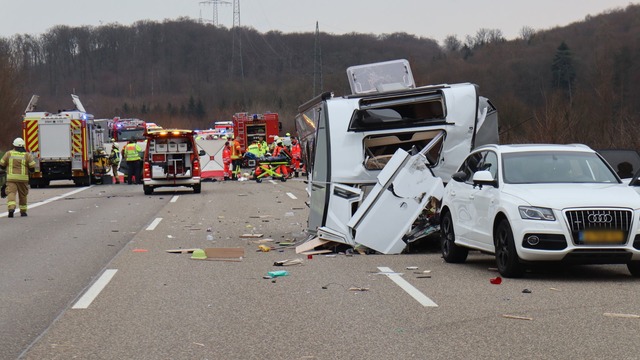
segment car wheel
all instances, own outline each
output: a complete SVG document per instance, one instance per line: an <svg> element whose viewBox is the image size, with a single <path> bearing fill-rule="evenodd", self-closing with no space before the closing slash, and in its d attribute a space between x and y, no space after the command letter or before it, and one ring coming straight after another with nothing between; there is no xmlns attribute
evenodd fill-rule
<svg viewBox="0 0 640 360"><path fill-rule="evenodd" d="M468 255L468 249L455 244L455 235L452 218L450 212L446 211L442 216L440 229L441 231L441 250L443 259L449 263L463 263L466 259Z"/></svg>
<svg viewBox="0 0 640 360"><path fill-rule="evenodd" d="M632 261L628 263L627 262L627 266L629 271L633 277L640 277L640 261Z"/></svg>
<svg viewBox="0 0 640 360"><path fill-rule="evenodd" d="M197 184L193 186L193 190L195 194L197 194L201 193L201 184Z"/></svg>
<svg viewBox="0 0 640 360"><path fill-rule="evenodd" d="M153 187L151 186L144 185L143 188L145 196L146 195L152 195L154 190L153 191Z"/></svg>
<svg viewBox="0 0 640 360"><path fill-rule="evenodd" d="M502 276L509 278L515 278L520 277L524 274L524 269L517 254L512 231L508 221L504 218L499 224L495 233L494 234L496 263L499 271Z"/></svg>

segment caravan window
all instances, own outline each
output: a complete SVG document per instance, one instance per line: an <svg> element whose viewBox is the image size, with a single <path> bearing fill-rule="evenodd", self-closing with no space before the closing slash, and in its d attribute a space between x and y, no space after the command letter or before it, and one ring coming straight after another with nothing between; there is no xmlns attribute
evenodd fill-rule
<svg viewBox="0 0 640 360"><path fill-rule="evenodd" d="M353 113L349 127L349 131L363 131L396 129L423 126L433 123L440 123L445 120L446 114L443 96L440 92L429 94L422 94L392 98L388 98L362 99L360 108Z"/></svg>

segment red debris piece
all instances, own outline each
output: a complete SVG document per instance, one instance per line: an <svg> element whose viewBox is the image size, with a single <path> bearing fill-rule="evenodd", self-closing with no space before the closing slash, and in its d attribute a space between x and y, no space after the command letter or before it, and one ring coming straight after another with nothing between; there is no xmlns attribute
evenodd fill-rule
<svg viewBox="0 0 640 360"><path fill-rule="evenodd" d="M502 278L498 276L499 277L493 278L490 279L490 283L493 284L497 285L501 284L502 280Z"/></svg>

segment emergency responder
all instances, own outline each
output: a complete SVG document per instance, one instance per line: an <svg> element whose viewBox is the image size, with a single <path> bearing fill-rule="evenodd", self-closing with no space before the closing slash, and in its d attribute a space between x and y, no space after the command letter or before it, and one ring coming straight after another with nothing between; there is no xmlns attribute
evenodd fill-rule
<svg viewBox="0 0 640 360"><path fill-rule="evenodd" d="M223 173L224 179L225 181L230 179L231 177L230 167L231 161L231 147L229 141L226 141L224 145L222 153L223 167Z"/></svg>
<svg viewBox="0 0 640 360"><path fill-rule="evenodd" d="M255 160L261 157L261 152L259 144L257 139L254 139L250 145L248 146L247 151L248 158ZM252 154L250 155L248 155L248 154Z"/></svg>
<svg viewBox="0 0 640 360"><path fill-rule="evenodd" d="M109 162L111 166L113 174L113 176L115 179L115 183L118 184L120 183L118 173L118 168L120 161L120 153L118 145L115 139L111 139L112 145L112 146L109 158Z"/></svg>
<svg viewBox="0 0 640 360"><path fill-rule="evenodd" d="M25 150L25 141L21 138L16 138L13 142L14 149L6 152L0 161L0 168L6 169L7 177L6 189L7 197L8 217L13 218L16 207L16 195L18 196L19 208L21 216L27 216L27 198L29 190L28 184L29 180L29 173L34 171L36 164L31 154Z"/></svg>
<svg viewBox="0 0 640 360"><path fill-rule="evenodd" d="M280 138L274 149L273 158L276 161L288 162L292 159L291 153L288 148L284 146L282 141ZM290 178L290 174L288 168L290 167L287 165L279 165L276 170L276 173L281 174L286 178Z"/></svg>
<svg viewBox="0 0 640 360"><path fill-rule="evenodd" d="M299 143L297 139L295 137L291 139L292 144L291 149L292 161L291 159L292 168L294 171L297 178L300 169L301 159L301 148Z"/></svg>
<svg viewBox="0 0 640 360"><path fill-rule="evenodd" d="M290 133L287 132L285 135L286 136L282 138L282 142L284 146L290 149L291 149L291 145L292 145Z"/></svg>
<svg viewBox="0 0 640 360"><path fill-rule="evenodd" d="M241 170L242 158L243 154L242 153L242 149L239 141L232 136L229 137L231 149L232 173L232 179L236 181Z"/></svg>
<svg viewBox="0 0 640 360"><path fill-rule="evenodd" d="M142 150L135 140L131 139L128 143L123 149L124 157L125 161L126 159L128 173L127 180L128 184L133 184L133 179L135 176L135 182L138 184L142 184L140 164L140 153Z"/></svg>
<svg viewBox="0 0 640 360"><path fill-rule="evenodd" d="M259 137L258 141L258 145L260 149L260 157L264 157L269 151L268 143L265 141L264 137Z"/></svg>
<svg viewBox="0 0 640 360"><path fill-rule="evenodd" d="M276 147L278 142L281 141L279 137L280 136L276 136L278 135L274 136L273 142L269 145L269 152L273 155L271 156L275 156L274 153Z"/></svg>

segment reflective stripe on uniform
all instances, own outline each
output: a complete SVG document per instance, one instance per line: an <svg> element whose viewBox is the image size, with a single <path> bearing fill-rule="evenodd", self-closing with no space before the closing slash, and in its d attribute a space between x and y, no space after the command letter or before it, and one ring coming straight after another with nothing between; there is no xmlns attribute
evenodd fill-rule
<svg viewBox="0 0 640 360"><path fill-rule="evenodd" d="M127 144L124 149L125 155L127 161L136 161L140 160L139 152L140 150L139 146L136 144Z"/></svg>
<svg viewBox="0 0 640 360"><path fill-rule="evenodd" d="M32 158L30 162L29 160L30 156L28 156L28 153L14 150L9 151L8 162L6 165L7 177L7 181L18 181L25 182L29 180L28 167L35 167L35 162ZM0 163L0 165L4 165L4 158Z"/></svg>

